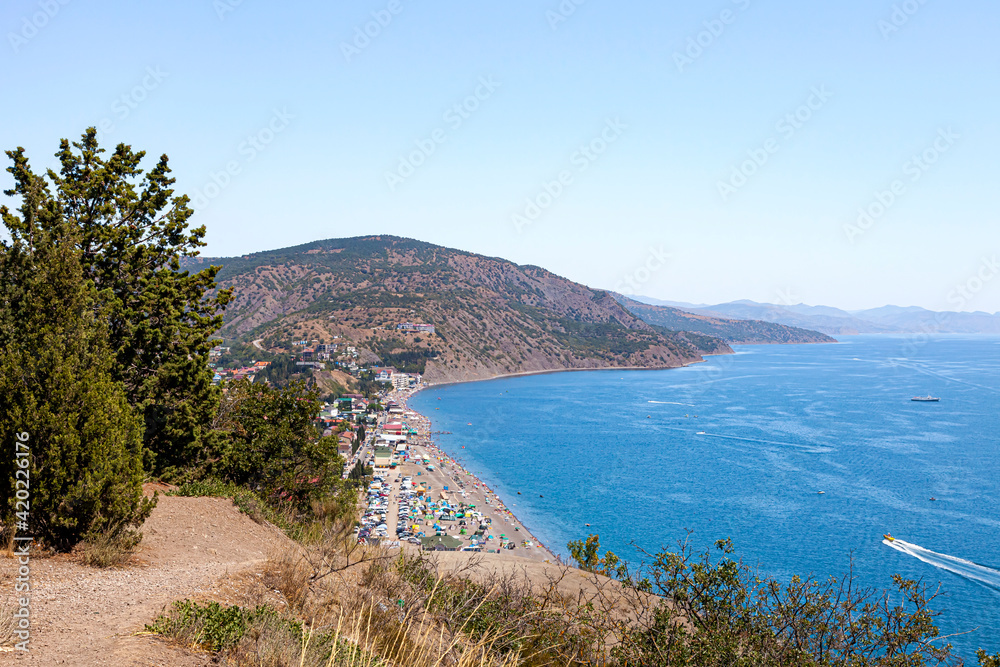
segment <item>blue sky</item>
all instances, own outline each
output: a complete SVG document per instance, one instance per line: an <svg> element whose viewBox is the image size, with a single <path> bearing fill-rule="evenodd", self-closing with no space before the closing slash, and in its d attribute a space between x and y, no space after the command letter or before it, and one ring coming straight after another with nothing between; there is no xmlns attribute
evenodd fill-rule
<svg viewBox="0 0 1000 667"><path fill-rule="evenodd" d="M196 196L198 222L208 226L208 256L241 254L333 237L387 232L540 266L592 286L703 304L744 298L864 308L889 304L1000 312L1000 227L997 223L1000 77L1000 4L983 0L844 0L834 3L751 0L700 2L517 1L482 3L399 0L266 3L259 0L174 0L170 3L72 0L7 0L0 9L0 72L6 103L0 110L0 145L25 147L37 167L50 166L59 140L103 124L103 140L170 156L180 191Z"/></svg>

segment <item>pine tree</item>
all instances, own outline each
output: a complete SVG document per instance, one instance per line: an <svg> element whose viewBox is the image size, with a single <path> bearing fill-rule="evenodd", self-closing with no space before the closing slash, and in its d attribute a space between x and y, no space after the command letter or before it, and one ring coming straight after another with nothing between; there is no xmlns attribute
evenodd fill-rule
<svg viewBox="0 0 1000 667"><path fill-rule="evenodd" d="M15 433L28 433L30 485L28 533L64 551L80 540L106 530L134 532L153 508L150 500L142 498L142 422L128 403L122 383L111 377L115 359L108 341L108 328L94 284L85 278L75 226L66 222L59 204L51 198L40 178L25 179L20 219L15 220L5 207L2 212L4 222L12 232L12 241L0 247L0 497L5 502L0 512L4 525L10 528L15 511L14 481Z"/></svg>
<svg viewBox="0 0 1000 667"><path fill-rule="evenodd" d="M186 196L174 196L167 155L162 156L147 174L139 166L146 154L121 143L107 159L96 141L96 130L90 127L76 144L63 139L56 155L61 169L47 172L53 188L38 195L58 207L67 224L77 230L75 242L80 251L80 263L87 279L92 281L100 296L96 303L107 323L107 341L115 357L109 375L123 386L129 403L142 414L143 437L154 469L160 473L196 463L203 458L206 430L217 409L220 394L213 385L207 357L213 333L223 324L220 312L231 296L227 290L213 293L218 266L194 274L181 270L180 258L197 255L205 233L204 226L189 230L188 221L193 213ZM14 164L7 170L14 176L15 186L7 195L27 198L34 183L43 180L33 173L22 148L6 152ZM27 220L6 213L3 221L12 234L27 234Z"/></svg>

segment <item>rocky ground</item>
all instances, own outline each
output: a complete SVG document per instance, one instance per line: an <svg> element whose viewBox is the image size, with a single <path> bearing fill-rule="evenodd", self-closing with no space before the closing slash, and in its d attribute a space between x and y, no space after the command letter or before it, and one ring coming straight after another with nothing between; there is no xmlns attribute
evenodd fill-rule
<svg viewBox="0 0 1000 667"><path fill-rule="evenodd" d="M211 664L210 657L175 647L154 636L141 634L145 625L173 601L190 597L218 597L218 582L261 567L270 555L285 549L290 542L277 528L256 523L236 509L230 499L163 497L144 527L144 540L134 562L125 568L104 570L81 566L68 555L31 560L31 599L32 619L30 652L0 651L0 664L52 666L57 665L77 666L108 665L119 667L191 667ZM13 598L17 563L15 559L0 559L0 590L5 601Z"/></svg>

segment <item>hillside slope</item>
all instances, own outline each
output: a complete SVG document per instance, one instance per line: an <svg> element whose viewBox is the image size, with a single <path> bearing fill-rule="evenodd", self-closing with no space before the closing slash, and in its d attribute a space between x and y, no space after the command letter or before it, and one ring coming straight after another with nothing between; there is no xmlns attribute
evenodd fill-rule
<svg viewBox="0 0 1000 667"><path fill-rule="evenodd" d="M247 341L260 340L270 349L287 349L295 339L341 340L357 346L361 358L421 371L429 382L461 381L519 372L623 367L666 368L699 361L703 354L732 352L724 342L696 333L681 333L655 328L627 311L607 292L590 289L535 266L526 266L399 237L377 236L327 240L235 258L194 258L184 263L191 270L210 263L224 266L217 279L221 287L234 287L235 296L227 311L223 336ZM436 334L399 332L395 325L404 322L421 322L435 325Z"/></svg>
<svg viewBox="0 0 1000 667"><path fill-rule="evenodd" d="M645 304L617 294L618 299L625 308L648 323L670 329L692 331L719 338L731 344L796 343L826 343L837 342L832 338L816 331L766 321L746 319L726 319L705 311L692 312L668 306Z"/></svg>

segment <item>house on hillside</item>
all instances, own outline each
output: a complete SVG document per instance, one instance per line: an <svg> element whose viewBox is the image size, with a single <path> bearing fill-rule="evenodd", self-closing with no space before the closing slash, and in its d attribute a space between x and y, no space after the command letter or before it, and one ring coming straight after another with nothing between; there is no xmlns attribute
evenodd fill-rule
<svg viewBox="0 0 1000 667"><path fill-rule="evenodd" d="M375 376L375 380L380 383L391 383L393 375L399 372L395 368L389 367L376 369Z"/></svg>
<svg viewBox="0 0 1000 667"><path fill-rule="evenodd" d="M410 378L409 374L398 372L392 374L391 379L392 386L396 391L409 387L410 383Z"/></svg>
<svg viewBox="0 0 1000 667"><path fill-rule="evenodd" d="M404 322L397 325L397 330L406 332L435 334L435 326L432 324Z"/></svg>
<svg viewBox="0 0 1000 667"><path fill-rule="evenodd" d="M350 459L352 455L353 449L351 442L341 439L338 445L338 454L346 459Z"/></svg>

